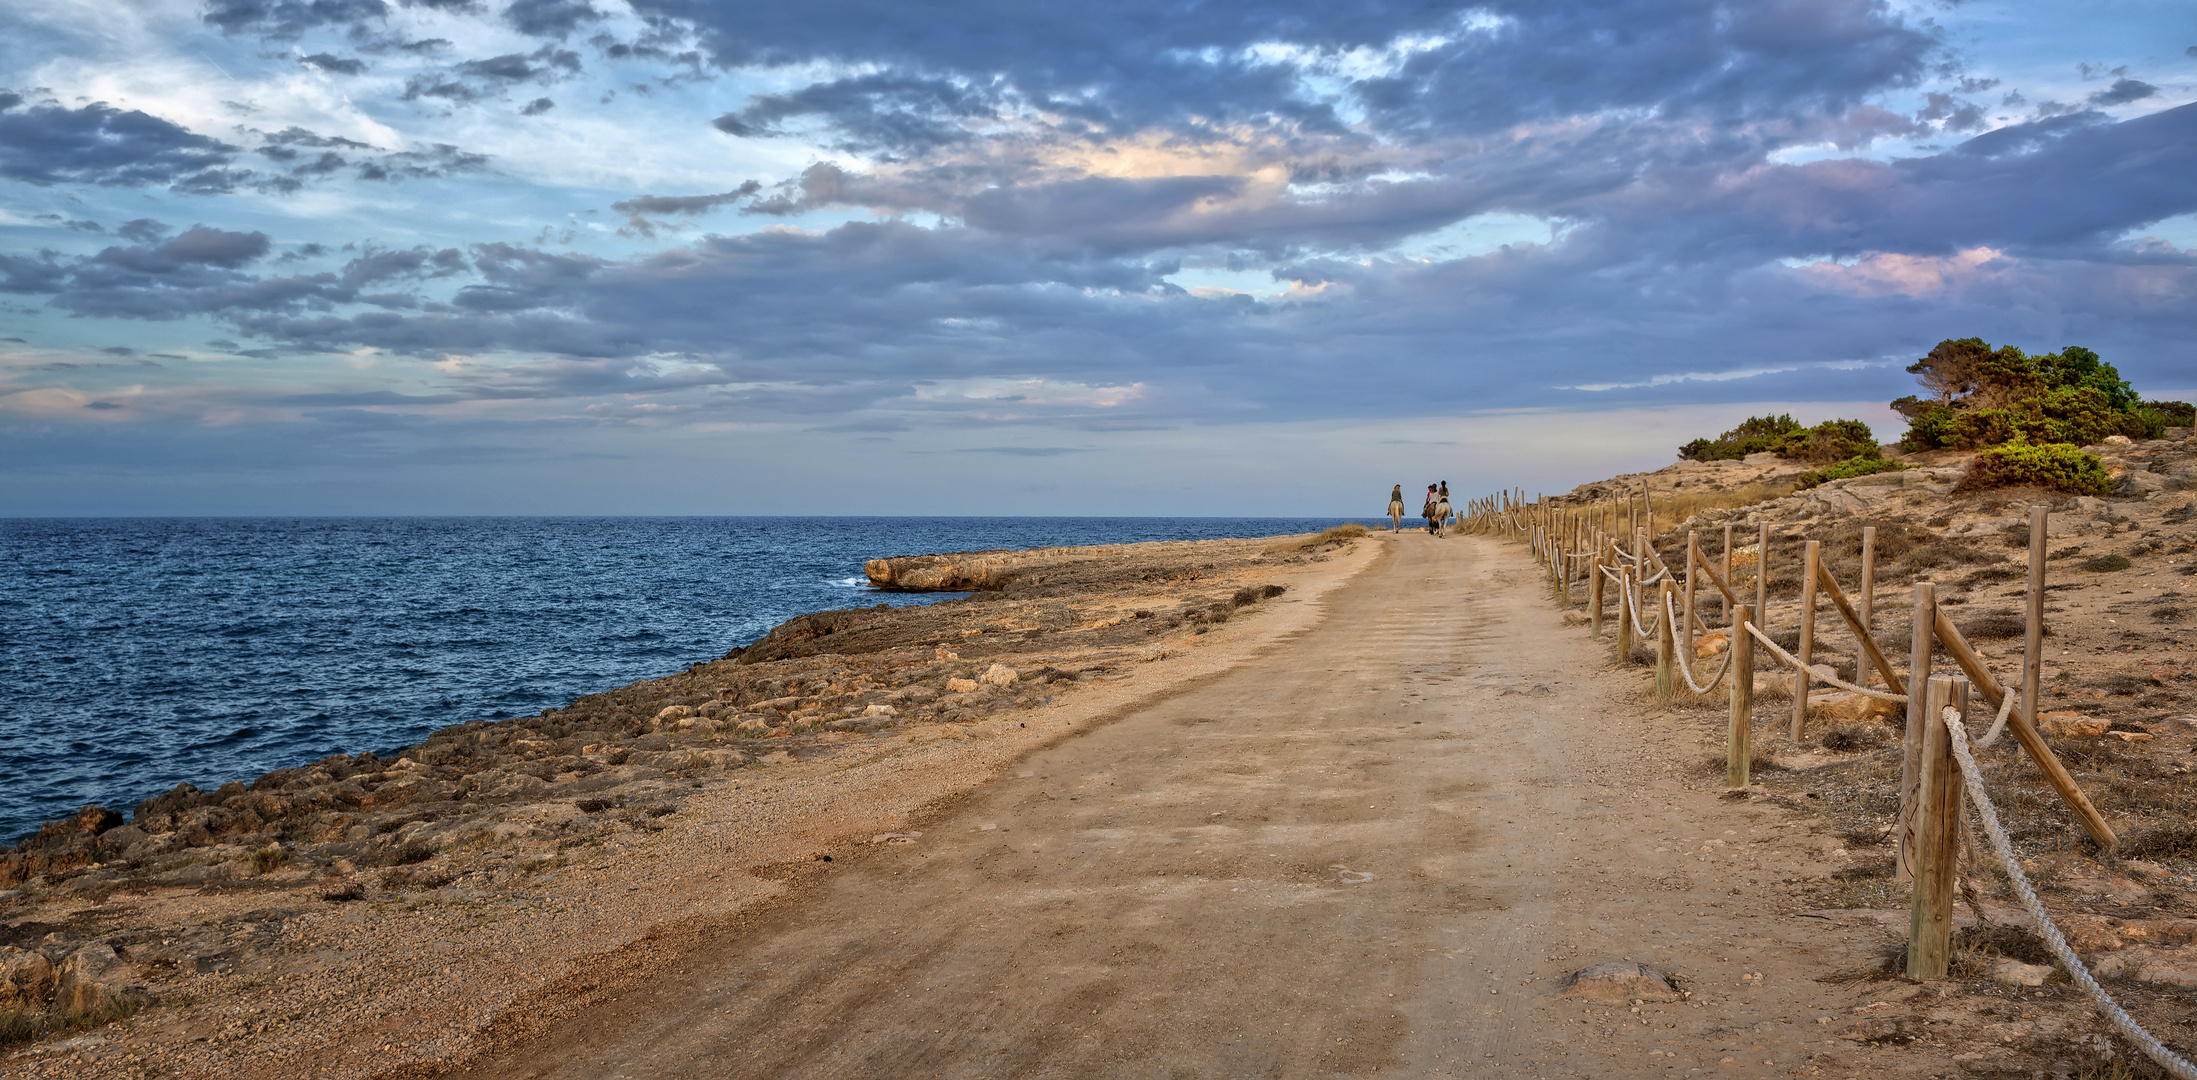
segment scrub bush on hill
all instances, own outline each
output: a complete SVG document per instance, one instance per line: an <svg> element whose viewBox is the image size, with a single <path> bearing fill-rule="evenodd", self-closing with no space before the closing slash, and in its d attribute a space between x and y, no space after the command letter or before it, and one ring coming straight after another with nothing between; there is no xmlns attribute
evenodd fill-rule
<svg viewBox="0 0 2197 1080"><path fill-rule="evenodd" d="M1810 488L1830 481L1893 471L1900 471L1910 468L1905 464L1884 459L1878 455L1852 457L1821 469L1812 470L1802 474L1796 480L1797 489Z"/></svg>
<svg viewBox="0 0 2197 1080"><path fill-rule="evenodd" d="M1970 471L1957 487L1962 490L2033 484L2078 495L2102 496L2111 488L2112 480L2100 459L2069 443L2034 444L2017 442L1986 449L1979 453Z"/></svg>
<svg viewBox="0 0 2197 1080"><path fill-rule="evenodd" d="M2069 346L2057 353L2032 356L2011 345L1995 347L1979 338L1944 340L1908 368L1929 393L1899 398L1890 405L1911 422L1901 445L1911 451L1941 448L1974 449L2019 443L2089 445L2116 434L2140 439L2157 437L2175 414L2176 403L2144 403L2113 366L2085 347Z"/></svg>
<svg viewBox="0 0 2197 1080"><path fill-rule="evenodd" d="M1753 453L1772 452L1784 458L1820 464L1845 461L1856 458L1875 459L1881 457L1874 433L1860 420L1828 420L1811 428L1801 424L1787 414L1772 416L1751 417L1713 439L1698 438L1680 447L1677 455L1684 460L1739 460Z"/></svg>

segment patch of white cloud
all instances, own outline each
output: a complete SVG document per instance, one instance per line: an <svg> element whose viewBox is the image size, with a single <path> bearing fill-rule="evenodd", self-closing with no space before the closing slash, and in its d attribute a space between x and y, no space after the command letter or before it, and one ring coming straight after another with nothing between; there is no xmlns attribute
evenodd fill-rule
<svg viewBox="0 0 2197 1080"><path fill-rule="evenodd" d="M1577 223L1522 214L1497 212L1474 215L1432 231L1408 237L1380 253L1384 257L1420 262L1438 262L1489 254L1512 246L1548 246L1559 242Z"/></svg>
<svg viewBox="0 0 2197 1080"><path fill-rule="evenodd" d="M1551 389L1593 392L1652 388L1687 383L1717 383L1737 381L1804 370L1857 370L1886 367L1900 361L1877 358L1873 359L1856 359L1737 368L1728 370L1666 373L1635 381L1614 381L1555 386Z"/></svg>

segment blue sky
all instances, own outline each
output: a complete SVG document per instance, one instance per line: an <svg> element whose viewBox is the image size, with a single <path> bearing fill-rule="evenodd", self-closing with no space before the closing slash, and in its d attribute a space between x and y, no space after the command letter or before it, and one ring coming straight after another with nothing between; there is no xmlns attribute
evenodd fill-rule
<svg viewBox="0 0 2197 1080"><path fill-rule="evenodd" d="M2030 5L1626 0L1566 4L821 2L736 6L679 0L232 0L111 4L16 0L0 17L0 514L467 513L1376 513L1391 482L1550 488L1669 461L1676 444L1765 409L1897 426L1882 403L1910 389L1903 365L1944 337L2097 349L2152 396L2197 395L2197 9L2180 2Z"/></svg>

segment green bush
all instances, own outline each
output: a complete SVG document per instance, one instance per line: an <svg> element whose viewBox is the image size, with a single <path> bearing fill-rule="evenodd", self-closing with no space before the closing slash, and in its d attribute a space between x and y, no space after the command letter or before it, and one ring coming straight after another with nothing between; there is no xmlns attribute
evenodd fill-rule
<svg viewBox="0 0 2197 1080"><path fill-rule="evenodd" d="M2032 484L2078 495L2102 496L2111 488L2112 481L2100 459L2069 443L2034 444L2017 442L1989 448L1979 453L1973 466L1958 486L1964 490Z"/></svg>
<svg viewBox="0 0 2197 1080"><path fill-rule="evenodd" d="M1884 459L1878 453L1850 457L1833 465L1801 474L1796 480L1797 489L1806 489L1831 481L1886 472L1907 470L1911 466Z"/></svg>
<svg viewBox="0 0 2197 1080"><path fill-rule="evenodd" d="M2058 353L2029 356L2013 346L1994 347L1976 338L1943 341L1908 369L1931 393L1929 397L1908 396L1890 403L1911 422L1901 444L1910 451L1939 448L1975 449L2012 443L2089 445L2115 434L2151 439L2167 425L2167 417L2179 414L2141 401L2115 368L2084 347L2070 346Z"/></svg>
<svg viewBox="0 0 2197 1080"><path fill-rule="evenodd" d="M2190 403L2174 401L2147 401L2141 403L2136 412L2142 419L2145 429L2144 438L2159 438L2168 427L2197 427L2197 407Z"/></svg>
<svg viewBox="0 0 2197 1080"><path fill-rule="evenodd" d="M1787 414L1772 416L1751 417L1713 439L1698 438L1678 448L1681 460L1739 460L1753 453L1772 452L1784 458L1819 463L1837 462L1856 457L1876 457L1881 455L1874 432L1860 420L1828 420L1811 428L1801 424Z"/></svg>
<svg viewBox="0 0 2197 1080"><path fill-rule="evenodd" d="M1714 439L1697 438L1679 448L1679 458L1686 460L1739 460L1750 454L1775 450L1788 438L1805 435L1808 429L1786 413L1773 416L1750 417Z"/></svg>

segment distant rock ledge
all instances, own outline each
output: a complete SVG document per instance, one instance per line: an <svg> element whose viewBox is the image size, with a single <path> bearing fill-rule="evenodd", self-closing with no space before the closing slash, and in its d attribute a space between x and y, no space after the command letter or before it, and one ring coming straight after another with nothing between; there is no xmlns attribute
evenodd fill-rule
<svg viewBox="0 0 2197 1080"><path fill-rule="evenodd" d="M863 570L871 586L881 590L911 592L955 591L984 592L1000 591L1033 566L1059 567L1065 564L1124 554L1126 545L1111 544L1070 547L1052 547L1023 550L993 549L981 551L878 558L867 561ZM1153 550L1166 550L1185 542L1163 542L1145 546Z"/></svg>

